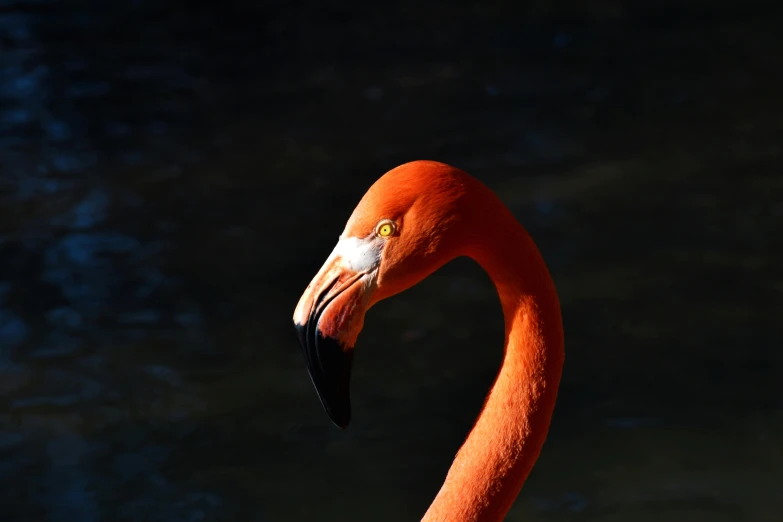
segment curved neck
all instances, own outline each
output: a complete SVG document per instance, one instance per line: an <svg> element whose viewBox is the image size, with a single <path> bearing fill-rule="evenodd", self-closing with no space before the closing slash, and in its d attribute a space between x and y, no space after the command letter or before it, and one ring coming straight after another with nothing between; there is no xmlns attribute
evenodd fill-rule
<svg viewBox="0 0 783 522"><path fill-rule="evenodd" d="M546 437L554 407L564 359L563 334L560 308L555 288L546 266L531 238L501 203L493 227L477 239L467 254L478 262L489 274L499 293L505 321L505 353L501 369L472 430L456 456L440 491L422 520L426 522L493 522L503 520L537 459Z"/></svg>

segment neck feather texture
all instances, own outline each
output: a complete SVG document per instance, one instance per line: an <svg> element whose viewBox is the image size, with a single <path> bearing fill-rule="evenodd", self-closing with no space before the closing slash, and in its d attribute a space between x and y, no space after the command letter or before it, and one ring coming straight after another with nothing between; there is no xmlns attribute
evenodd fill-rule
<svg viewBox="0 0 783 522"><path fill-rule="evenodd" d="M486 227L466 254L474 259L486 270L496 286L501 301L505 324L505 354L500 371L472 430L455 458L443 486L421 522L494 522L503 520L513 503L539 455L545 440L554 408L564 359L564 343L560 308L555 288L546 266L532 239L502 203L493 197L492 227Z"/></svg>

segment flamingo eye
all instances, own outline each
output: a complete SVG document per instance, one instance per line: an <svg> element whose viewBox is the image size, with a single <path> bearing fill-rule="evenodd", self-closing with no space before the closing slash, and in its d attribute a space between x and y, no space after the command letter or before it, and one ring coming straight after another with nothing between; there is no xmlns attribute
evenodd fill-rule
<svg viewBox="0 0 783 522"><path fill-rule="evenodd" d="M396 225L393 221L389 220L383 220L376 226L376 235L384 238L392 236L396 231Z"/></svg>

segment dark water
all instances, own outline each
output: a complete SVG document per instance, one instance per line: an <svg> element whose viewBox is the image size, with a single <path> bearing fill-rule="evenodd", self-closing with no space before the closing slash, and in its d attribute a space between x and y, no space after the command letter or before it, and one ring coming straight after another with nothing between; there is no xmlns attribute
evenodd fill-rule
<svg viewBox="0 0 783 522"><path fill-rule="evenodd" d="M752 3L630 9L612 1L594 5L534 3L505 8L403 5L350 8L221 2L202 9L184 2L4 2L0 4L0 500L2 521L173 521L418 520L434 495L481 402L501 358L502 324L499 304L487 277L470 261L456 261L419 286L372 309L359 343L353 384L354 424L344 433L330 424L312 388L291 327L292 310L366 188L386 170L411 159L434 158L460 166L494 188L536 239L559 287L566 328L567 362L556 416L544 453L507 520L676 521L779 521L783 510L783 274L783 85L779 13Z"/></svg>

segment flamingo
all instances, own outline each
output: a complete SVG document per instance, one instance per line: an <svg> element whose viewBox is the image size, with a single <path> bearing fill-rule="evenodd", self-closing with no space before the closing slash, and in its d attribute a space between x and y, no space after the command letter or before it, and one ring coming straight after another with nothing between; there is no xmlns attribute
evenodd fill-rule
<svg viewBox="0 0 783 522"><path fill-rule="evenodd" d="M455 457L442 486L421 522L493 522L503 520L519 493L542 449L553 413L564 360L564 343L560 306L555 286L545 263L531 237L491 189L458 168L434 161L413 161L392 169L377 180L359 202L332 252L300 298L293 317L310 376L322 404L333 423L345 430L351 418L349 385L354 347L367 310L376 303L410 288L456 257L467 256L477 261L492 279L501 300L505 326L505 349L501 368L471 431Z"/></svg>

